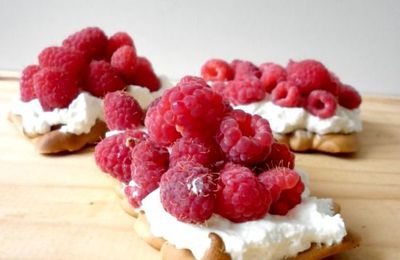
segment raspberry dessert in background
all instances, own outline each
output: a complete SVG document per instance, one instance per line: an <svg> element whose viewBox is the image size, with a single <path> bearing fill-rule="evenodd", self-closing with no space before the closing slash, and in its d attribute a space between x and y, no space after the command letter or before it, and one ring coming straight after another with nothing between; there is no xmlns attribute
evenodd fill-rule
<svg viewBox="0 0 400 260"><path fill-rule="evenodd" d="M361 96L354 88L341 82L338 77L326 68L321 62L314 60L290 61L285 67L274 63L264 63L258 66L248 61L240 60L234 60L230 63L220 59L210 59L201 67L201 77L211 85L213 90L221 95L236 109L240 109L252 114L256 114L269 120L275 138L281 142L286 143L293 151L309 151L313 150L330 153L344 153L355 152L358 148L357 135L362 129L359 107L361 103Z"/></svg>
<svg viewBox="0 0 400 260"><path fill-rule="evenodd" d="M233 107L200 78L188 76L180 80L175 87L168 89L157 99L153 101L146 113L143 127L119 129L101 141L95 148L95 159L98 166L122 184L124 200L131 207L125 209L136 218L135 229L139 236L152 246L161 251L162 259L278 259L302 257L309 259L320 259L355 247L359 243L346 229L343 220L331 199L321 199L309 195L307 174L295 168L294 155L287 146L274 140L268 120L256 115L252 115ZM121 106L123 111L136 110L136 103L115 91L112 98L106 97L106 109ZM133 122L134 112L121 113L115 108L106 113L106 123L126 126L125 122ZM247 64L240 69L255 72L254 67ZM215 76L227 75L222 69L222 74L207 72Z"/></svg>
<svg viewBox="0 0 400 260"><path fill-rule="evenodd" d="M110 117L109 129L114 130L129 128L135 128L142 124L145 110L154 97L154 92L160 90L161 82L155 73L149 60L138 55L133 39L126 32L117 32L109 37L98 27L88 27L70 35L63 41L61 46L51 46L44 49L38 54L38 64L29 65L23 70L20 82L20 97L14 102L9 115L10 120L22 128L23 133L34 141L37 150L41 153L73 152L82 148L86 145L98 142L104 135L107 129L104 122L103 99L110 92L121 91L107 98L114 100L116 95L124 97L131 95L137 100L123 99L115 107L109 106L106 114L115 109L121 113L135 113L130 119L126 117L117 122Z"/></svg>

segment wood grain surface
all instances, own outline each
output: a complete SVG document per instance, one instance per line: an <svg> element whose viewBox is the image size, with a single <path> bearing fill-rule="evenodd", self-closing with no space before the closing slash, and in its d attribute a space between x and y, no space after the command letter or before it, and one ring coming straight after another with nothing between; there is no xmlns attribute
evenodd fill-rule
<svg viewBox="0 0 400 260"><path fill-rule="evenodd" d="M136 237L132 227L134 220L121 210L109 178L98 170L93 159L93 148L89 148L78 154L59 156L43 156L36 154L28 140L22 137L6 119L11 100L18 95L18 84L11 80L2 80L0 86L0 259L158 259L160 255ZM347 156L333 156L322 154L296 154L296 164L310 174L312 194L322 197L331 197L342 206L342 213L348 226L362 237L361 247L332 259L400 259L400 99L371 97L365 97L361 108L364 127L364 131L360 134L361 150L355 154Z"/></svg>

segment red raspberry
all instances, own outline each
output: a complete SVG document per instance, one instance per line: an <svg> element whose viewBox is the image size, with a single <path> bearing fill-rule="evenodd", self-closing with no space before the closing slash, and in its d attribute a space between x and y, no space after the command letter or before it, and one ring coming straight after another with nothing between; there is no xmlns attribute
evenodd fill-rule
<svg viewBox="0 0 400 260"><path fill-rule="evenodd" d="M286 215L290 209L301 203L301 195L304 190L304 185L302 182L300 177L296 171L286 168L280 167L282 168L276 168L264 172L258 176L259 179L270 193L272 198L272 203L270 208L269 213L279 215Z"/></svg>
<svg viewBox="0 0 400 260"><path fill-rule="evenodd" d="M224 90L224 95L229 101L235 105L246 104L262 100L265 96L265 92L263 88L259 79L254 77L249 77L239 80L229 81L226 86Z"/></svg>
<svg viewBox="0 0 400 260"><path fill-rule="evenodd" d="M290 82L284 81L278 84L274 89L271 94L272 102L275 104L279 106L286 107L294 107L298 106L304 102L301 101L302 97L301 98L300 94L299 90L297 86L293 85Z"/></svg>
<svg viewBox="0 0 400 260"><path fill-rule="evenodd" d="M162 204L165 210L175 217L180 221L188 223L202 223L211 217L214 211L215 197L215 193L216 187L214 178L209 169L201 165L191 161L181 162L171 168L162 176L160 184L160 195Z"/></svg>
<svg viewBox="0 0 400 260"><path fill-rule="evenodd" d="M130 202L135 207L139 207L143 198L147 196L149 193L158 188L161 177L168 169L169 159L169 154L167 149L156 144L148 140L139 143L132 149L132 162L131 167L132 179L135 185L130 187Z"/></svg>
<svg viewBox="0 0 400 260"><path fill-rule="evenodd" d="M223 162L223 154L218 144L214 140L210 139L190 138L186 137L182 137L173 144L171 148L170 165L173 166L182 161L193 161L198 163L206 167L212 168L221 165Z"/></svg>
<svg viewBox="0 0 400 260"><path fill-rule="evenodd" d="M192 76L185 76L176 84L180 86L187 84L198 85L204 87L208 87L208 86L204 79L200 77Z"/></svg>
<svg viewBox="0 0 400 260"><path fill-rule="evenodd" d="M68 106L79 93L79 89L76 84L75 80L68 74L66 74L62 71L54 69L43 68L33 76L33 83L35 92L44 111L50 111L56 108L64 108Z"/></svg>
<svg viewBox="0 0 400 260"><path fill-rule="evenodd" d="M276 87L279 82L287 80L286 79L286 69L281 66L277 64L271 63L265 63L260 65L260 69L262 73L260 80L262 85L267 93L271 93L274 88Z"/></svg>
<svg viewBox="0 0 400 260"><path fill-rule="evenodd" d="M283 167L293 169L295 164L295 158L294 154L290 151L289 147L285 144L274 141L272 145L271 146L271 151L267 158L262 162L261 163L254 166L253 169L256 173L261 173L267 170L274 169L274 168Z"/></svg>
<svg viewBox="0 0 400 260"><path fill-rule="evenodd" d="M223 96L224 96L224 92L226 87L226 82L222 81L216 81L212 83L211 87L213 91Z"/></svg>
<svg viewBox="0 0 400 260"><path fill-rule="evenodd" d="M311 114L319 117L323 119L328 118L334 115L336 110L337 102L335 97L330 93L324 90L313 90L309 95L306 101L306 110L311 113Z"/></svg>
<svg viewBox="0 0 400 260"><path fill-rule="evenodd" d="M132 46L135 50L135 47L132 38L125 32L117 32L108 39L107 46L106 50L107 58L110 59L113 53L119 48L125 45Z"/></svg>
<svg viewBox="0 0 400 260"><path fill-rule="evenodd" d="M225 152L228 158L237 163L257 163L263 161L269 154L273 140L272 133L268 121L257 115L250 115L241 110L233 110L230 114L223 119L220 125L216 138L223 152Z"/></svg>
<svg viewBox="0 0 400 260"><path fill-rule="evenodd" d="M106 93L124 89L126 87L126 83L121 79L116 71L112 68L110 64L104 61L97 61L93 60L90 64L87 73L86 73L84 89L88 91L92 94L99 97L103 97Z"/></svg>
<svg viewBox="0 0 400 260"><path fill-rule="evenodd" d="M131 180L131 161L132 157L131 150L135 145L136 143L145 138L145 133L138 131L132 131L110 136L104 139L96 145L95 150L95 159L96 163L101 169L103 171L122 182L127 183Z"/></svg>
<svg viewBox="0 0 400 260"><path fill-rule="evenodd" d="M201 84L194 81L192 82L181 82L175 87L165 91L161 98L148 112L145 120L145 124L149 131L149 134L154 140L163 144L170 144L176 140L180 135L191 137L201 137L212 136L216 131L221 120L226 113L228 108L220 95L212 91L205 83Z"/></svg>
<svg viewBox="0 0 400 260"><path fill-rule="evenodd" d="M223 60L219 59L210 59L202 66L201 70L201 74L204 80L209 81L221 81L232 80L234 76L234 72L233 70L228 63Z"/></svg>
<svg viewBox="0 0 400 260"><path fill-rule="evenodd" d="M136 50L131 46L123 46L119 48L118 48L113 54L111 58L111 66L115 68L123 77L128 77L134 73L136 68L137 59Z"/></svg>
<svg viewBox="0 0 400 260"><path fill-rule="evenodd" d="M288 81L295 85L299 87L300 92L302 96L306 96L312 91L318 89L323 89L327 86L330 86L330 74L323 64L317 61L313 60L304 60L299 62L290 61L287 67L287 75Z"/></svg>
<svg viewBox="0 0 400 260"><path fill-rule="evenodd" d="M340 105L348 109L354 109L359 107L362 101L361 97L357 91L352 87L348 85L341 85L339 89L339 94L338 101Z"/></svg>
<svg viewBox="0 0 400 260"><path fill-rule="evenodd" d="M88 27L77 32L69 36L64 40L62 44L63 46L72 50L82 52L86 56L88 60L97 59L101 59L105 57L105 53L107 46L107 41L108 43L107 37L103 31L99 28L95 27Z"/></svg>
<svg viewBox="0 0 400 260"><path fill-rule="evenodd" d="M234 222L243 222L262 218L267 212L271 203L271 198L267 190L263 185L255 176L251 170L243 166L232 164L228 164L220 173L217 195L216 196L216 213Z"/></svg>
<svg viewBox="0 0 400 260"><path fill-rule="evenodd" d="M52 68L59 69L69 74L76 79L79 80L87 64L85 57L81 52L77 52L63 47L49 47L42 50L38 57L39 65L43 68Z"/></svg>
<svg viewBox="0 0 400 260"><path fill-rule="evenodd" d="M235 73L234 79L242 79L255 77L260 78L261 76L261 71L252 63L248 61L237 60L233 60L230 65L233 69Z"/></svg>
<svg viewBox="0 0 400 260"><path fill-rule="evenodd" d="M147 58L138 56L134 73L130 74L128 79L128 83L145 87L149 89L151 92L156 91L160 89L161 85L160 81L157 76L153 70L152 66L148 59Z"/></svg>
<svg viewBox="0 0 400 260"><path fill-rule="evenodd" d="M20 81L20 99L24 102L28 102L36 98L36 96L33 83L33 77L40 69L38 65L29 65L22 71L22 75Z"/></svg>
<svg viewBox="0 0 400 260"><path fill-rule="evenodd" d="M136 99L127 93L123 91L117 91L106 94L104 98L104 106L105 120L109 129L112 130L119 130L132 129L142 125L144 113L142 109Z"/></svg>

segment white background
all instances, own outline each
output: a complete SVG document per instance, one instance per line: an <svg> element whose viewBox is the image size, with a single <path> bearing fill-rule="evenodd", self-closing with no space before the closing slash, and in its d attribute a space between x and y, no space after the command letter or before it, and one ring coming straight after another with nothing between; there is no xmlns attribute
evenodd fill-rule
<svg viewBox="0 0 400 260"><path fill-rule="evenodd" d="M0 69L21 69L26 65L36 62L36 57L40 50L46 46L60 44L63 38L74 31L90 25L102 27L108 35L123 29L133 35L139 54L150 57L157 72L176 78L188 74L198 74L200 67L208 58L218 57L230 60L234 58L248 59L258 64L265 61L272 61L284 64L290 59L316 58L322 61L345 82L354 86L365 94L400 95L400 1L333 0L319 1L300 0L296 1L267 1L263 0L247 1L240 0L230 1L215 1L211 0L195 1L184 0L164 1L149 0L145 1L115 0L111 1L81 0L43 1L0 0Z"/></svg>

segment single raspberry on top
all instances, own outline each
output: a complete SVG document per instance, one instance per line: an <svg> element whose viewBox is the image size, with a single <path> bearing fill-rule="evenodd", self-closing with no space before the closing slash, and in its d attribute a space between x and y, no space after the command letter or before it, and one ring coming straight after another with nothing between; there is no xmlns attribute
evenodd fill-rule
<svg viewBox="0 0 400 260"><path fill-rule="evenodd" d="M40 67L45 68L54 68L62 70L66 73L70 74L72 77L78 81L81 77L85 68L86 70L87 62L85 56L80 52L75 51L64 47L58 47L52 46L54 47L49 47L42 50L38 57Z"/></svg>
<svg viewBox="0 0 400 260"><path fill-rule="evenodd" d="M267 190L250 169L243 166L229 163L220 173L216 198L216 213L234 222L243 222L262 218L267 212L271 203L271 198Z"/></svg>
<svg viewBox="0 0 400 260"><path fill-rule="evenodd" d="M118 32L114 34L108 39L107 46L106 50L107 58L110 59L113 53L119 48L125 45L132 46L135 50L135 46L131 37L125 32Z"/></svg>
<svg viewBox="0 0 400 260"><path fill-rule="evenodd" d="M75 51L82 52L86 56L88 60L97 59L101 59L105 57L105 53L107 46L107 41L108 43L107 37L101 29L97 27L88 27L81 30L69 36L63 41L62 45L67 48Z"/></svg>
<svg viewBox="0 0 400 260"><path fill-rule="evenodd" d="M123 77L128 78L135 73L136 66L137 60L136 50L131 46L126 45L117 49L113 54L111 58L111 66L117 70Z"/></svg>
<svg viewBox="0 0 400 260"><path fill-rule="evenodd" d="M147 58L138 56L137 59L135 68L133 73L128 75L124 75L127 77L127 82L131 84L142 86L148 88L151 92L156 91L160 89L161 85L161 83L159 79L155 73L150 62Z"/></svg>
<svg viewBox="0 0 400 260"><path fill-rule="evenodd" d="M33 83L35 92L44 111L50 111L56 108L64 108L68 106L79 93L79 89L76 84L76 80L69 75L63 71L56 69L43 68L39 71L33 76Z"/></svg>
<svg viewBox="0 0 400 260"><path fill-rule="evenodd" d="M106 94L104 98L104 106L105 120L109 129L112 130L119 130L132 129L137 127L143 124L143 120L144 112L135 98L131 96L127 93L123 91L117 91Z"/></svg>
<svg viewBox="0 0 400 260"><path fill-rule="evenodd" d="M330 74L323 64L315 60L304 60L299 62L290 61L287 66L287 77L288 81L295 85L299 87L300 92L304 98L312 91L318 89L323 89L325 87L330 85Z"/></svg>
<svg viewBox="0 0 400 260"><path fill-rule="evenodd" d="M233 80L228 82L225 87L223 93L225 98L235 105L246 104L262 100L265 96L265 91L263 88L259 79L255 77L248 77L246 78Z"/></svg>
<svg viewBox="0 0 400 260"><path fill-rule="evenodd" d="M233 79L234 75L234 71L233 70L228 63L223 60L219 59L210 59L202 66L201 70L201 74L204 80L209 81L224 81Z"/></svg>
<svg viewBox="0 0 400 260"><path fill-rule="evenodd" d="M202 223L211 217L214 210L216 185L215 182L215 178L212 174L209 169L192 161L182 161L169 169L161 178L160 187L160 192L161 202L165 210L175 217L180 221L188 223Z"/></svg>
<svg viewBox="0 0 400 260"><path fill-rule="evenodd" d="M287 168L279 167L264 172L257 177L264 185L266 189L270 192L272 199L272 203L270 208L269 213L279 215L286 215L290 209L301 203L301 195L304 190L304 186L298 173L294 170Z"/></svg>
<svg viewBox="0 0 400 260"><path fill-rule="evenodd" d="M37 65L29 65L22 71L22 75L20 81L20 99L24 102L28 102L36 98L36 96L33 83L33 77L40 69L41 68Z"/></svg>
<svg viewBox="0 0 400 260"><path fill-rule="evenodd" d="M233 110L230 114L223 119L220 125L219 130L216 136L218 142L221 148L225 153L228 158L234 162L241 163L258 163L263 161L269 154L273 140L272 133L268 121L257 115L250 115L241 110Z"/></svg>
<svg viewBox="0 0 400 260"><path fill-rule="evenodd" d="M302 98L299 91L298 87L289 82L285 81L283 81L278 84L273 90L271 94L272 102L277 105L279 106L286 107L294 107L298 106L302 104Z"/></svg>
<svg viewBox="0 0 400 260"><path fill-rule="evenodd" d="M133 148L132 152L131 175L134 186L130 186L130 203L135 207L139 207L143 198L158 187L162 175L168 170L169 160L169 154L167 149L154 143L148 139L139 143Z"/></svg>
<svg viewBox="0 0 400 260"><path fill-rule="evenodd" d="M336 111L337 101L335 97L330 93L324 90L315 90L311 92L306 101L306 110L312 114L319 117L323 119L328 118L334 115Z"/></svg>
<svg viewBox="0 0 400 260"><path fill-rule="evenodd" d="M131 162L132 158L131 149L146 136L143 132L137 131L130 131L110 136L104 139L96 145L95 150L95 159L96 163L101 169L103 171L122 182L127 183L131 180Z"/></svg>
<svg viewBox="0 0 400 260"><path fill-rule="evenodd" d="M116 71L108 62L104 61L99 61L93 60L90 64L85 76L85 82L84 89L94 95L98 97L103 97L106 93L124 89L126 87L126 83L122 80Z"/></svg>
<svg viewBox="0 0 400 260"><path fill-rule="evenodd" d="M250 78L254 77L259 78L261 77L261 72L257 66L252 63L248 61L238 60L233 60L230 65L233 69L235 73L234 79L241 79Z"/></svg>
<svg viewBox="0 0 400 260"><path fill-rule="evenodd" d="M278 64L270 63L264 63L259 66L259 67L262 73L260 79L263 87L267 93L271 93L274 88L276 87L279 82L287 80L286 79L286 72L285 68L284 68Z"/></svg>
<svg viewBox="0 0 400 260"><path fill-rule="evenodd" d="M341 85L339 88L339 92L338 101L340 105L348 109L355 109L359 107L362 101L360 94L352 87L348 85Z"/></svg>
<svg viewBox="0 0 400 260"><path fill-rule="evenodd" d="M173 144L171 148L170 165L173 166L177 164L182 161L193 161L198 163L206 167L210 168L214 168L220 166L224 161L223 154L218 144L212 139L192 138L186 137L182 137Z"/></svg>

